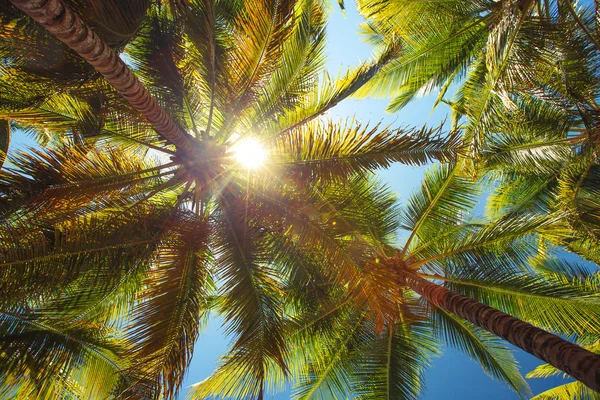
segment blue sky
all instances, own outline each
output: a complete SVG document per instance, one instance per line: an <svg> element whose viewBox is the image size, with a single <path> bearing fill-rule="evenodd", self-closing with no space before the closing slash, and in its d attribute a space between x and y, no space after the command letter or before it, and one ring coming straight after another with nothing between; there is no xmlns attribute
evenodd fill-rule
<svg viewBox="0 0 600 400"><path fill-rule="evenodd" d="M461 353L450 349L445 349L443 356L434 360L432 367L426 373L426 389L422 400L454 399L471 400L494 400L517 399L516 394L502 384L489 378L477 364ZM431 113L433 98L424 98L410 104L398 113L388 114L385 110L388 100L346 100L330 111L328 116L334 119L354 117L363 122L391 124L393 127L430 125L437 126L448 116L449 109L441 106ZM357 25L361 20L352 1L347 1L345 18L335 4L328 28L328 70L335 75L345 68L356 65L362 60L369 59L371 51L369 46L361 42L357 34ZM213 371L219 357L227 348L227 341L223 336L220 320L213 318L195 348L194 357L183 387L203 380ZM397 165L379 173L382 180L386 181L397 194L401 203L405 201L410 193L419 186L426 167L419 168ZM528 380L535 395L563 382L561 378ZM541 362L534 357L515 348L517 358L524 374L533 369ZM266 397L275 400L290 399L290 392L286 391L273 397ZM186 391L185 388L179 396L183 399Z"/></svg>

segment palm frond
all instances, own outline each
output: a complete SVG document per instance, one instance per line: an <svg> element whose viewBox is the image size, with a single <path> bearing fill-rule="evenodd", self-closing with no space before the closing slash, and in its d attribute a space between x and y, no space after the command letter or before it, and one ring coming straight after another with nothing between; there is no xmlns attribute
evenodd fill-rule
<svg viewBox="0 0 600 400"><path fill-rule="evenodd" d="M211 281L208 268L212 258L208 245L210 231L205 221L191 220L179 220L170 235L165 238L157 250L155 261L142 282L142 288L137 297L138 305L133 312L131 323L128 329L128 339L136 345L130 352L129 357L136 361L136 366L126 371L126 376L135 383L121 394L125 398L136 395L142 391L150 398L175 398L179 390L193 353L194 344L198 336L202 319L206 312L208 295L211 290Z"/></svg>
<svg viewBox="0 0 600 400"><path fill-rule="evenodd" d="M433 160L448 161L455 159L460 146L458 138L451 134L445 137L441 135L440 128L402 129L393 130L388 127L381 128L377 125L373 127L365 126L353 121L340 124L331 122L313 121L289 132L281 138L278 150L285 158L278 162L290 167L292 176L302 179L345 179L350 176L380 168L388 168L394 161L409 165L423 165Z"/></svg>
<svg viewBox="0 0 600 400"><path fill-rule="evenodd" d="M444 339L445 343L459 349L479 364L488 375L507 384L522 398L528 398L532 395L529 386L520 373L517 362L512 352L506 344L495 336L441 309L436 309L434 313L437 334Z"/></svg>

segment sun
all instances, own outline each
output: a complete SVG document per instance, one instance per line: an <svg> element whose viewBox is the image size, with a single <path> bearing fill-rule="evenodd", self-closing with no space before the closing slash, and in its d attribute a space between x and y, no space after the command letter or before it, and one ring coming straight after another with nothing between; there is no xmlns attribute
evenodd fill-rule
<svg viewBox="0 0 600 400"><path fill-rule="evenodd" d="M255 169L259 167L263 164L266 157L266 152L261 143L254 139L244 139L235 144L231 150L232 150L236 161L243 166L249 169Z"/></svg>

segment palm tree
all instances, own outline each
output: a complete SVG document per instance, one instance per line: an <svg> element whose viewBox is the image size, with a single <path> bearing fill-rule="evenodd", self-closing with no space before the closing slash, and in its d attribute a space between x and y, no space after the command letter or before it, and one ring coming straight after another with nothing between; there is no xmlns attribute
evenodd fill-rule
<svg viewBox="0 0 600 400"><path fill-rule="evenodd" d="M236 339L227 366L244 372L248 394L262 399L267 371L273 368L286 373L282 289L276 273L291 274L293 251L318 253L322 264L333 265L343 261L349 268L329 268L328 279L337 284L358 281L345 252L351 247L346 231L377 232L377 223L367 216L351 225L337 224L331 205L337 191L349 189L346 214L359 216L379 209L377 191L358 175L396 161L419 165L436 158L451 159L456 140L433 135L436 130L406 131L364 126L352 121L341 124L316 118L360 87L388 60L385 53L377 62L350 71L338 81L317 79L323 64L325 14L319 2L193 2L170 2L150 7L146 22L139 28L144 34L130 39L123 57L155 91L152 96L126 63L61 0L13 2L100 71L132 106L107 111L115 92L99 98L101 121L89 132L88 116L94 113L93 102L80 101L98 93L102 83L82 81L78 87L2 115L32 129L67 132L67 139L48 148L16 155L2 173L2 255L3 279L1 356L6 360L1 370L5 396L63 396L145 398L173 398L179 389L203 319L209 309L219 309ZM250 136L260 141L269 155L269 163L258 171L240 166L233 156ZM104 376L106 384L88 387L94 373ZM292 237L300 244L281 247L281 240ZM327 189L332 197L325 203L322 196Z"/></svg>
<svg viewBox="0 0 600 400"><path fill-rule="evenodd" d="M593 10L579 6L570 0L545 1L511 0L502 1L444 2L416 2L397 0L377 2L367 0L359 2L360 10L367 19L365 33L377 47L394 40L402 50L396 58L386 65L361 93L365 95L394 96L388 109L395 112L417 96L439 90L436 106L443 100L453 108L453 122L464 129L464 136L472 151L471 156L480 157L482 143L497 123L499 116L519 110L527 114L529 105L533 102L549 103L566 111L570 119L578 119L591 129L596 126L598 103L597 57L600 50ZM453 99L444 99L450 88L458 87Z"/></svg>
<svg viewBox="0 0 600 400"><path fill-rule="evenodd" d="M467 217L482 190L475 183L463 178L451 166L438 166L428 173L421 189L412 196L399 218L409 235L404 247L398 250L388 245L372 248L367 237L353 231L356 238L352 245L362 257L355 262L362 265L360 282L346 290L326 285L316 286L327 267L305 257L299 283L290 289L291 295L302 294L290 304L288 338L295 398L306 399L314 397L333 398L352 393L370 398L417 398L422 388L420 374L438 352L440 342L456 347L480 363L487 373L511 386L520 395L528 399L528 389L509 350L498 341L502 338L541 358L548 360L596 389L599 357L534 326L530 323L561 335L596 335L600 318L600 306L597 300L598 275L589 275L583 280L574 271L575 265L539 253L537 236L541 233L563 235L555 229L555 221L543 215L509 216L487 222ZM190 398L205 398L225 393L241 398L248 395L245 385L235 386L243 377L227 365L227 358L214 375L194 387ZM393 208L385 212L392 220L396 220ZM272 371L271 380L282 380L281 376ZM579 364L580 357L587 358L587 365ZM339 260L337 270L346 265Z"/></svg>

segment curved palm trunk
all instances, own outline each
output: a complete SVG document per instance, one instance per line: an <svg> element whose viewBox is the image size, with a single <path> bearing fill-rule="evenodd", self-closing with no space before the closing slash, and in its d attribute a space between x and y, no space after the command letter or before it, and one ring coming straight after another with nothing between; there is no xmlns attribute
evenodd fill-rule
<svg viewBox="0 0 600 400"><path fill-rule="evenodd" d="M133 73L120 58L102 39L98 37L86 23L61 0L10 0L13 5L28 15L38 23L44 27L58 39L76 52L106 78L110 84L118 90L152 125L158 134L185 153L190 151L194 145L194 138L179 128L165 111L158 104Z"/></svg>
<svg viewBox="0 0 600 400"><path fill-rule="evenodd" d="M600 392L600 356L532 325L486 305L437 285L399 267L397 270L402 284L407 286L419 294L430 303L469 321L482 328L506 340L538 358L547 362L578 380L594 390Z"/></svg>

